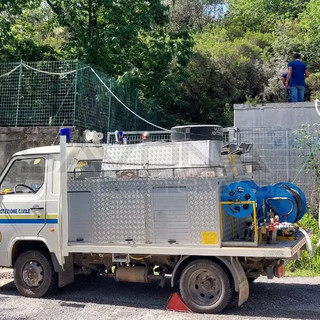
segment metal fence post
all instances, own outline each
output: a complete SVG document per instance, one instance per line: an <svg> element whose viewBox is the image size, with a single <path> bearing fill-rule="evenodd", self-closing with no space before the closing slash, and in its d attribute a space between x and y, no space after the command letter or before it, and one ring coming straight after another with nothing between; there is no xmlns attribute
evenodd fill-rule
<svg viewBox="0 0 320 320"><path fill-rule="evenodd" d="M111 113L112 97L111 91L110 93L109 91L109 101L108 106L109 104L108 109L108 119L107 128L107 132L110 132L111 128L110 129ZM112 90L112 77L109 81L109 89Z"/></svg>
<svg viewBox="0 0 320 320"><path fill-rule="evenodd" d="M16 116L15 125L17 128L18 124L19 107L20 101L21 88L22 72L22 67L23 69L22 60L20 63L19 73L18 90L17 99Z"/></svg>
<svg viewBox="0 0 320 320"><path fill-rule="evenodd" d="M77 98L77 93L78 77L78 61L76 61L76 67L75 78L74 95L74 100L73 117L73 126L77 125L76 124L76 114Z"/></svg>
<svg viewBox="0 0 320 320"><path fill-rule="evenodd" d="M286 178L289 183L290 179L290 148L290 143L289 141L290 137L289 133L289 129L286 129L285 139L286 141Z"/></svg>

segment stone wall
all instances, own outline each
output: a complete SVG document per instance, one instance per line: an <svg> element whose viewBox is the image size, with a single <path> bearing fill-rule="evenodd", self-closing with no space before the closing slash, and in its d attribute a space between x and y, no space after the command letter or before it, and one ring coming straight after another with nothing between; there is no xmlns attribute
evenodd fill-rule
<svg viewBox="0 0 320 320"><path fill-rule="evenodd" d="M2 171L8 161L14 153L23 150L31 148L50 145L59 143L59 127L0 127L0 170ZM82 133L82 129L76 127L72 127L71 132L72 142L79 142Z"/></svg>

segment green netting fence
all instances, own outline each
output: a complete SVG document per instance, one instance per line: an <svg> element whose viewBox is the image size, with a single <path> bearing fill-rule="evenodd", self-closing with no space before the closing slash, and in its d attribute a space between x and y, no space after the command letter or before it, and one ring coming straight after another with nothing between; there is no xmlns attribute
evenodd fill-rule
<svg viewBox="0 0 320 320"><path fill-rule="evenodd" d="M127 83L121 83L109 76L95 70L89 66L77 61L42 61L38 62L4 63L0 64L0 126L76 126L106 132L117 130L153 130L157 127L151 125L156 119L147 119L142 115L143 120L137 115L143 108L138 98L138 91Z"/></svg>

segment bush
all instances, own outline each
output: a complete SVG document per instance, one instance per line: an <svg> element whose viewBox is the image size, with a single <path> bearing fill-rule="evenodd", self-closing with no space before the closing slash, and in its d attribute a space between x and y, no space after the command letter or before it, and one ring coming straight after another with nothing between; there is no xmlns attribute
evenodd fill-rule
<svg viewBox="0 0 320 320"><path fill-rule="evenodd" d="M316 72L318 73L311 74L309 78L307 79L307 83L310 89L311 93L311 98L310 96L311 101L313 101L317 99L320 99L320 72Z"/></svg>
<svg viewBox="0 0 320 320"><path fill-rule="evenodd" d="M308 276L312 275L313 276L320 275L320 246L316 251L314 258L310 256L309 252L303 251L299 260L291 261L286 266L287 275L303 275ZM312 214L307 213L299 223L303 228L308 229L313 229L313 235L311 241L313 246L318 242L319 236L319 230L318 221L314 218ZM289 270L296 269L294 273Z"/></svg>

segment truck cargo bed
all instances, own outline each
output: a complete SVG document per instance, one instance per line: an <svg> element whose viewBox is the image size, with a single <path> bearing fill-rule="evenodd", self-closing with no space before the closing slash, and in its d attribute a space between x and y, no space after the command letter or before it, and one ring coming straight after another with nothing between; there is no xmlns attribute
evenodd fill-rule
<svg viewBox="0 0 320 320"><path fill-rule="evenodd" d="M177 244L167 245L140 245L132 243L128 243L127 245L115 244L98 244L94 245L82 242L68 243L68 251L74 253L80 252L85 253L112 253L135 254L148 254L159 255L163 254L172 255L183 255L218 256L260 257L271 258L291 258L306 244L306 240L303 234L299 232L296 240L286 240L278 241L273 244L267 244L263 243L255 247L223 247L219 248L208 245L181 245ZM313 232L309 232L310 236Z"/></svg>

